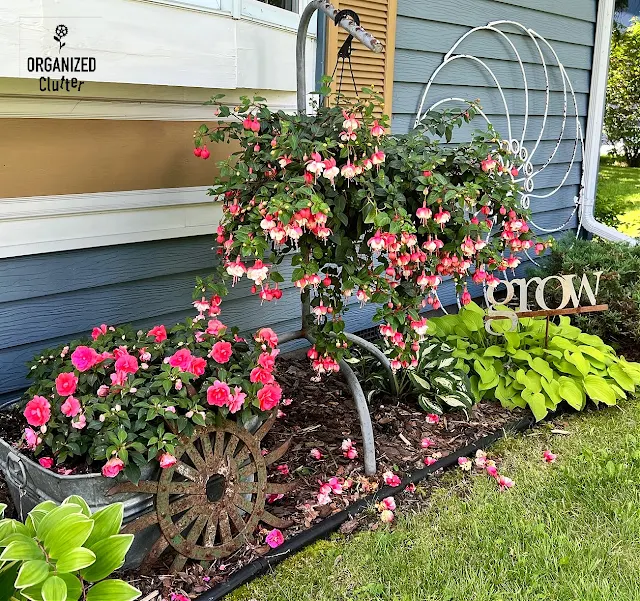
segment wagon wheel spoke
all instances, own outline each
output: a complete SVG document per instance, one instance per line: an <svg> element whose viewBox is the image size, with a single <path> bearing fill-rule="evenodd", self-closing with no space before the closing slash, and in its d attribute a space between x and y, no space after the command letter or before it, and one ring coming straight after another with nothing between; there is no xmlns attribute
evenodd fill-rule
<svg viewBox="0 0 640 601"><path fill-rule="evenodd" d="M216 434L215 439L213 455L211 464L212 468L211 469L215 472L219 467L223 456L224 450L225 430L216 430Z"/></svg>
<svg viewBox="0 0 640 601"><path fill-rule="evenodd" d="M242 449L241 449L235 457L234 460L239 467L243 466L243 465L249 457L250 455L250 450L246 447Z"/></svg>
<svg viewBox="0 0 640 601"><path fill-rule="evenodd" d="M259 492L259 486L257 482L245 481L240 481L236 483L236 491L241 494L248 494L255 493Z"/></svg>
<svg viewBox="0 0 640 601"><path fill-rule="evenodd" d="M247 524L245 522L237 507L232 504L227 505L229 515L237 530L239 535L244 539L244 532L246 529Z"/></svg>
<svg viewBox="0 0 640 601"><path fill-rule="evenodd" d="M226 509L221 509L220 513L219 522L221 537L223 545L232 542L232 537L229 519Z"/></svg>
<svg viewBox="0 0 640 601"><path fill-rule="evenodd" d="M156 494L158 489L158 481L141 481L134 485L132 482L126 482L118 485L110 489L107 494L110 495L118 493L137 493Z"/></svg>
<svg viewBox="0 0 640 601"><path fill-rule="evenodd" d="M225 456L231 459L236 451L239 441L238 436L232 435L229 441L225 450Z"/></svg>
<svg viewBox="0 0 640 601"><path fill-rule="evenodd" d="M158 516L157 512L153 511L127 524L121 529L121 533L126 534L135 533L139 532L152 525L158 523Z"/></svg>
<svg viewBox="0 0 640 601"><path fill-rule="evenodd" d="M197 519L201 512L201 508L197 506L195 507L191 507L178 521L173 524L173 528L179 536L185 529Z"/></svg>
<svg viewBox="0 0 640 601"><path fill-rule="evenodd" d="M219 515L219 511L215 511L210 514L206 527L204 537L203 545L206 547L215 547L215 541L218 528Z"/></svg>
<svg viewBox="0 0 640 601"><path fill-rule="evenodd" d="M274 425L276 419L276 415L275 413L255 432L254 436L257 441L261 441L266 435Z"/></svg>
<svg viewBox="0 0 640 601"><path fill-rule="evenodd" d="M200 513L187 536L186 541L187 544L192 544L196 543L202 532L208 520L208 515ZM171 571L175 573L182 570L187 560L187 555L181 554L177 554L171 567ZM184 549L188 551L188 547Z"/></svg>
<svg viewBox="0 0 640 601"><path fill-rule="evenodd" d="M258 467L257 466L254 462L251 462L246 465L238 470L238 475L241 477L246 477L250 476L258 471Z"/></svg>
<svg viewBox="0 0 640 601"><path fill-rule="evenodd" d="M294 484L286 484L268 483L265 488L265 492L267 495L272 494L286 494L292 491L295 486Z"/></svg>
<svg viewBox="0 0 640 601"><path fill-rule="evenodd" d="M210 474L213 470L213 452L211 444L211 432L207 430L200 435L200 440L202 448L202 455L206 464L208 473L209 472Z"/></svg>
<svg viewBox="0 0 640 601"><path fill-rule="evenodd" d="M153 565L159 558L165 550L169 547L170 543L165 537L161 536L154 544L146 557L144 561L144 565L147 566Z"/></svg>
<svg viewBox="0 0 640 601"><path fill-rule="evenodd" d="M202 500L202 496L198 495L187 495L169 504L165 515L162 515L162 517L170 517L192 508L194 505L199 504Z"/></svg>
<svg viewBox="0 0 640 601"><path fill-rule="evenodd" d="M261 517L261 521L265 522L267 524L277 528L285 528L291 525L291 522L280 518L265 510Z"/></svg>
<svg viewBox="0 0 640 601"><path fill-rule="evenodd" d="M242 496L236 494L233 499L233 504L244 511L248 514L250 514L253 512L255 505Z"/></svg>
<svg viewBox="0 0 640 601"><path fill-rule="evenodd" d="M292 439L289 439L282 445L278 448L272 451L265 456L265 461L266 465L270 465L282 458L286 453L289 449L292 441Z"/></svg>
<svg viewBox="0 0 640 601"><path fill-rule="evenodd" d="M193 482L197 482L200 478L198 471L179 460L175 463L175 470L182 475Z"/></svg>
<svg viewBox="0 0 640 601"><path fill-rule="evenodd" d="M176 482L174 481L162 486L169 494L190 495L204 495L205 493L203 484L191 482L192 481L180 482Z"/></svg>
<svg viewBox="0 0 640 601"><path fill-rule="evenodd" d="M194 464L195 469L199 472L206 472L207 467L205 461L195 447L193 443L190 442L183 445L183 447L189 457Z"/></svg>

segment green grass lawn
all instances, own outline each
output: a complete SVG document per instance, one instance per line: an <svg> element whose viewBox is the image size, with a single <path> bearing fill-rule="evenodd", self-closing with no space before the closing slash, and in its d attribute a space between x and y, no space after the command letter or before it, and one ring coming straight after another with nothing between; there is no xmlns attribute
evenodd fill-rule
<svg viewBox="0 0 640 601"><path fill-rule="evenodd" d="M616 228L625 234L635 237L640 236L640 168L632 168L620 166L615 166L611 160L602 159L598 185L598 204L603 203L610 207L623 206L624 213L620 217L620 225Z"/></svg>
<svg viewBox="0 0 640 601"><path fill-rule="evenodd" d="M571 435L554 435L546 424L524 436L503 441L489 453L503 457L501 473L515 479L515 487L503 493L485 475L466 476L459 470L444 477L422 514L402 516L402 506L398 507L399 522L391 531L387 528L317 543L279 566L275 571L232 594L232 600L415 601L617 601L640 600L640 402L635 401L594 414L570 416L563 427ZM542 451L548 448L559 454L556 464L544 464L541 459Z"/></svg>

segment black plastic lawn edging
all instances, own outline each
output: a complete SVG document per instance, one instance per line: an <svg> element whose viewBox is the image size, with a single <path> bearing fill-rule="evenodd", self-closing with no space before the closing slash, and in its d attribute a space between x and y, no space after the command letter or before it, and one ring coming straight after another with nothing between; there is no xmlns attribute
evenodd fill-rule
<svg viewBox="0 0 640 601"><path fill-rule="evenodd" d="M198 596L194 601L218 601L236 589L268 571L284 560L311 544L332 534L344 523L368 507L384 498L405 490L408 485L420 482L436 471L457 465L458 458L474 455L477 450L484 450L510 433L519 433L532 428L537 422L531 414L450 454L434 463L407 476L398 487L387 486L360 500L343 510L330 516L314 527L294 536L279 547L268 554L255 560L236 572L226 581Z"/></svg>

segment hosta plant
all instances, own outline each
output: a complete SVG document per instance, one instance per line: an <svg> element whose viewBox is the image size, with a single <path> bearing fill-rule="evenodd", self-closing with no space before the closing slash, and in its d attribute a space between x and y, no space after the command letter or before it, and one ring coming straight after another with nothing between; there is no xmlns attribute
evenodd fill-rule
<svg viewBox="0 0 640 601"><path fill-rule="evenodd" d="M24 523L11 519L0 519L0 601L131 601L140 597L140 591L120 579L109 579L109 575L122 566L133 539L132 534L119 534L123 516L123 505L118 503L108 506L92 514L82 497L70 496L60 506L52 501L43 502L30 511ZM0 517L6 507L0 505Z"/></svg>
<svg viewBox="0 0 640 601"><path fill-rule="evenodd" d="M196 427L213 423L218 415L232 417L245 424L255 415L264 415L280 403L282 391L273 374L276 359L278 338L271 328L262 328L251 341L240 338L236 329L228 328L219 319L220 297L194 302L199 315L169 329L161 325L138 331L129 326L95 328L91 340L75 341L66 346L46 351L32 362L30 375L35 381L26 393L23 413L26 420L24 443L39 459L41 466L67 473L76 463L97 463L105 477L113 477L123 470L125 476L134 481L139 480L141 468L151 463L166 469L176 462L174 454L179 435L190 436Z"/></svg>
<svg viewBox="0 0 640 601"><path fill-rule="evenodd" d="M555 410L560 403L565 402L577 410L584 409L588 400L596 404L614 405L640 386L640 364L629 362L619 356L597 336L585 333L571 324L568 316L559 317L559 324L550 323L547 336L545 319L520 318L517 331L509 332L511 320L494 320L492 328L504 335L498 336L490 334L485 330L484 311L473 302L456 314L430 319L428 323L428 335L431 339L445 342L453 347L458 367L467 373L477 399L496 399L508 408L529 407L538 420Z"/></svg>
<svg viewBox="0 0 640 601"><path fill-rule="evenodd" d="M416 130L406 136L388 136L388 117L375 118L382 99L367 91L353 105L319 107L313 116L271 111L261 98L244 98L234 110L213 98L217 116L228 120L213 127L201 126L195 136L195 155L207 158L206 142L233 142L240 149L220 165L220 175L210 193L223 201L223 217L217 232L221 265L217 276L198 285L197 296L210 290L221 294L220 278L231 279L233 283L246 276L263 302L280 299L284 277L279 266L286 257L293 266L290 280L310 305L311 317L306 326L316 343L309 352L314 368L321 373L338 370L338 360L349 354L343 315L352 302L380 304L375 317L390 344L393 369L417 365L419 343L427 326L420 310L441 305L436 292L444 277L452 276L463 305L471 300L467 282L498 284L496 274L519 265L519 253L528 249L543 250L544 244L533 241L527 222L528 214L517 203L517 160L493 130L475 133L470 142L456 145L441 144L441 137L449 141L455 129L474 117L477 108L472 105L461 111L430 112Z"/></svg>

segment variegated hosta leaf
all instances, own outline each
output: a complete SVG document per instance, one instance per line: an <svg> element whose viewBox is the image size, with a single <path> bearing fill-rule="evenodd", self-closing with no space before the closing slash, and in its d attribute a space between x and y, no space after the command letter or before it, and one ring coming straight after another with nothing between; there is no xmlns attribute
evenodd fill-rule
<svg viewBox="0 0 640 601"><path fill-rule="evenodd" d="M419 404L423 410L427 412L434 413L440 415L443 413L441 405L435 400L424 395L420 395L418 399Z"/></svg>
<svg viewBox="0 0 640 601"><path fill-rule="evenodd" d="M432 378L432 382L436 384L439 388L444 389L448 391L453 391L456 387L456 382L449 378L445 376L436 376Z"/></svg>

